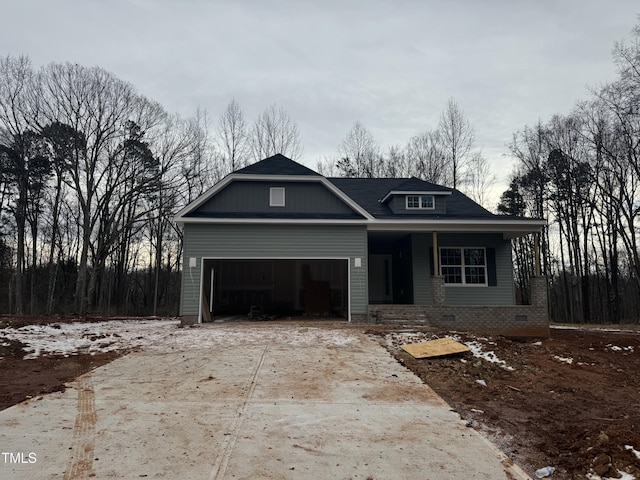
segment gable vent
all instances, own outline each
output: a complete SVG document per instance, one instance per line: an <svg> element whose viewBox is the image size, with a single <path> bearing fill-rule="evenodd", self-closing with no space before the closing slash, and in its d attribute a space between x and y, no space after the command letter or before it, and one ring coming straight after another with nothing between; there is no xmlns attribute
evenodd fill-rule
<svg viewBox="0 0 640 480"><path fill-rule="evenodd" d="M285 207L285 187L270 187L270 207Z"/></svg>

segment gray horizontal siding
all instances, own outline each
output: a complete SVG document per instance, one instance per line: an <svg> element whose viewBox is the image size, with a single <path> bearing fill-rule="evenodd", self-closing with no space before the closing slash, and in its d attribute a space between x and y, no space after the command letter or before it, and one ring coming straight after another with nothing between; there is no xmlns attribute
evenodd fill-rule
<svg viewBox="0 0 640 480"><path fill-rule="evenodd" d="M320 183L298 182L234 181L197 209L197 213L294 213L325 214L354 214L353 210ZM285 187L285 207L270 207L270 187Z"/></svg>
<svg viewBox="0 0 640 480"><path fill-rule="evenodd" d="M367 305L367 236L365 227L351 226L228 225L185 224L184 237L184 257L182 281L181 315L197 315L200 289L201 262L202 258L244 258L248 257L275 258L349 258L350 270L351 314L365 314ZM361 258L362 267L358 268L354 267L354 258ZM189 268L189 258L196 258L196 267Z"/></svg>
<svg viewBox="0 0 640 480"><path fill-rule="evenodd" d="M501 234L438 234L438 247L450 246L461 247L490 247L495 248L496 260L496 286L479 287L475 286L445 286L445 305L514 305L515 297L510 241L503 239ZM427 305L432 303L431 292L431 271L429 255L432 247L432 234L414 234L412 240L414 264L414 294L415 304L423 304Z"/></svg>

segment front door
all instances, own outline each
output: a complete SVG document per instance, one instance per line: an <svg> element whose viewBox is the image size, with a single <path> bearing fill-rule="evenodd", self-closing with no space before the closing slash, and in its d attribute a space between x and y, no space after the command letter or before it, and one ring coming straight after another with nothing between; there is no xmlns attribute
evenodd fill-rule
<svg viewBox="0 0 640 480"><path fill-rule="evenodd" d="M388 254L373 254L369 256L369 302L372 304L393 303L392 276L392 256Z"/></svg>

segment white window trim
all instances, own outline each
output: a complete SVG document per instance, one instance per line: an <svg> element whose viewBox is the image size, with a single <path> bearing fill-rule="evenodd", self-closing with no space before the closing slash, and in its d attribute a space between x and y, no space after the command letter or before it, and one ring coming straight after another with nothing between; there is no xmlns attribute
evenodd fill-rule
<svg viewBox="0 0 640 480"><path fill-rule="evenodd" d="M405 196L405 206L407 210L435 210L435 197L432 195L413 194ZM409 207L409 197L417 197L420 199L419 202L420 205L417 207ZM422 197L430 197L431 199L432 207L422 207Z"/></svg>
<svg viewBox="0 0 640 480"><path fill-rule="evenodd" d="M488 287L488 276L487 249L486 247L476 246L468 246L464 247L456 246L440 246L438 254L439 256L439 275L445 277L442 273L442 257L441 253L442 249L461 249L461 259L462 263L460 266L462 270L462 283L444 283L445 287ZM464 249L482 249L484 252L485 283L466 283L465 267L464 260ZM446 267L450 265L445 265Z"/></svg>
<svg viewBox="0 0 640 480"><path fill-rule="evenodd" d="M269 207L285 207L286 202L285 199L285 187L270 187L270 194ZM282 196L282 200L281 203L275 200L279 200L276 192L281 192Z"/></svg>

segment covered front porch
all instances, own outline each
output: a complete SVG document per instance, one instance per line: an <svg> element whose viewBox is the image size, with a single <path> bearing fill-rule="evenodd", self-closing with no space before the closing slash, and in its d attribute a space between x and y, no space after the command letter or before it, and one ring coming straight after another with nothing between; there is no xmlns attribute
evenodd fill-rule
<svg viewBox="0 0 640 480"><path fill-rule="evenodd" d="M510 234L503 232L368 232L368 274L369 294L368 321L374 323L398 323L431 325L452 329L463 329L517 336L548 336L547 281L540 274L538 245L536 240L536 275L531 278L531 305L517 305L511 256ZM538 233L522 233L534 235Z"/></svg>

